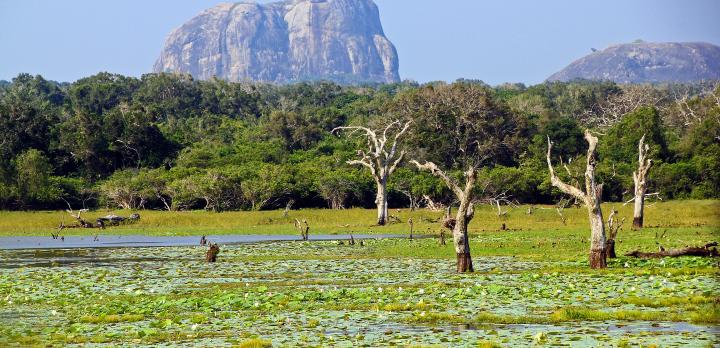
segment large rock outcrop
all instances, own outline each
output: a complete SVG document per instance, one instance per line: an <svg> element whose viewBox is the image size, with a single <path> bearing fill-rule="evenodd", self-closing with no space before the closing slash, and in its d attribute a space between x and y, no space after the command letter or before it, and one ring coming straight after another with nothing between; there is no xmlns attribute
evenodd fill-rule
<svg viewBox="0 0 720 348"><path fill-rule="evenodd" d="M208 79L214 76L232 81L251 80L277 82L287 82L324 79L347 83L356 82L399 82L397 53L394 46L384 35L377 6L370 0L289 0L263 5L245 2L219 5L204 11L171 33L154 67L154 72L175 72L188 73L198 79Z"/></svg>
<svg viewBox="0 0 720 348"><path fill-rule="evenodd" d="M620 83L685 82L720 79L720 47L707 43L658 43L636 42L634 43L617 45L595 52L577 60L562 70L549 77L548 81L568 81L576 79L599 80L608 80Z"/></svg>

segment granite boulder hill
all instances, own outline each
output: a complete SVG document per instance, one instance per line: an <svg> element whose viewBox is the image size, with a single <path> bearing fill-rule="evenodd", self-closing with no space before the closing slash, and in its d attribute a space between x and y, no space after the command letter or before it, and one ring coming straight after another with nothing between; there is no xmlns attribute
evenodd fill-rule
<svg viewBox="0 0 720 348"><path fill-rule="evenodd" d="M633 43L616 45L592 53L575 61L565 68L549 77L547 81L569 81L577 79L598 80L608 80L620 83L690 82L704 80L715 80L720 79L720 47L707 43L654 43L638 41Z"/></svg>
<svg viewBox="0 0 720 348"><path fill-rule="evenodd" d="M343 83L368 82L390 83L399 81L397 52L394 46L384 34L377 7L372 0L290 0L265 4L246 2L219 5L204 11L175 30L170 34L154 67L154 72L171 72L188 73L199 79L220 78L232 81L254 80L280 83L310 80L330 80Z"/></svg>

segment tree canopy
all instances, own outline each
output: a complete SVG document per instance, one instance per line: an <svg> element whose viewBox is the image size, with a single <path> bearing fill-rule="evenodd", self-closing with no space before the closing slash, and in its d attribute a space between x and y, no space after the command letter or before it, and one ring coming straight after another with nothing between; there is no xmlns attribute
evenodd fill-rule
<svg viewBox="0 0 720 348"><path fill-rule="evenodd" d="M471 165L478 167L479 185L496 187L521 202L549 203L560 194L548 184L544 162L546 138L554 139L553 155L566 161L570 169L582 160L586 147L581 130L590 127L599 137L598 179L604 182L606 200L626 200L637 155L637 141L644 135L657 166L650 173L650 190L668 198L720 197L720 183L716 175L720 167L720 89L701 85L618 85L608 82L545 83L533 86L507 84L493 87L471 80L420 85L412 82L369 86L342 86L327 82L274 85L255 83L232 83L217 79L198 81L184 74L148 74L138 78L102 73L70 83L59 83L23 73L0 87L0 209L37 209L66 207L64 200L76 205L169 209L274 209L291 203L296 207L373 207L375 192L372 177L360 167L347 166L346 161L356 159L361 138L332 136L336 127L360 125L377 128L394 120L413 121L402 143L409 157L431 160L456 175ZM389 177L389 206L394 207L453 201L451 195L438 179L401 162L396 177ZM635 98L638 106L630 109L624 103Z"/></svg>

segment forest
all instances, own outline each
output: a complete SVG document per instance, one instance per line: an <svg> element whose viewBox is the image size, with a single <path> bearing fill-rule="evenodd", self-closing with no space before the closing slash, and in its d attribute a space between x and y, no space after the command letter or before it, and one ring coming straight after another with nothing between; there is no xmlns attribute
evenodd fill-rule
<svg viewBox="0 0 720 348"><path fill-rule="evenodd" d="M324 82L277 85L257 83L231 83L218 79L199 81L182 74L147 74L139 78L101 73L70 83L58 83L24 73L0 84L0 210L31 210L67 208L106 208L216 211L324 207L336 209L376 206L381 181L389 208L456 205L458 196L428 164L443 168L450 181L461 179L469 164L478 171L469 188L478 202L500 205L527 204L554 204L566 196L552 185L546 160L551 156L560 179L567 183L582 182L588 144L583 136L586 128L598 138L596 180L602 184L602 201L623 202L633 198L633 173L638 167L638 144L642 137L653 166L647 174L647 199L720 199L720 87L714 83L634 85L584 81L490 86L474 79L420 84L410 81L395 84L347 86ZM384 151L388 163L373 162L370 153Z"/></svg>

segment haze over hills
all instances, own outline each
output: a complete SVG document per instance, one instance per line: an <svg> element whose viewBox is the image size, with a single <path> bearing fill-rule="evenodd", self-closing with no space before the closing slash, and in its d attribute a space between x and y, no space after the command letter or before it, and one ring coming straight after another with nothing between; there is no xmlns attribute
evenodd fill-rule
<svg viewBox="0 0 720 348"><path fill-rule="evenodd" d="M384 35L377 7L372 0L286 0L262 5L252 2L219 5L204 11L181 26L170 34L154 67L154 72L177 72L188 73L199 79L208 79L214 76L231 81L253 80L275 82L286 82L325 79L343 83L354 82L396 82L400 80L398 69L398 58L395 47Z"/></svg>
<svg viewBox="0 0 720 348"><path fill-rule="evenodd" d="M704 80L715 80L720 79L720 47L712 44L696 42L682 43L654 43L638 41L633 43L615 45L599 51L594 52L573 62L565 68L549 77L547 81L568 81L577 79L598 80L608 80L620 83L677 82L688 82Z"/></svg>

